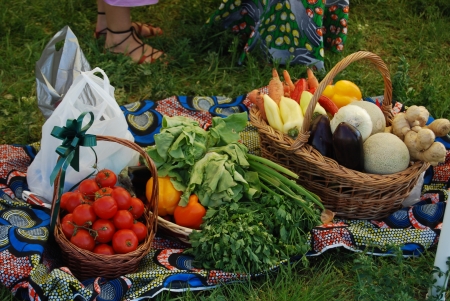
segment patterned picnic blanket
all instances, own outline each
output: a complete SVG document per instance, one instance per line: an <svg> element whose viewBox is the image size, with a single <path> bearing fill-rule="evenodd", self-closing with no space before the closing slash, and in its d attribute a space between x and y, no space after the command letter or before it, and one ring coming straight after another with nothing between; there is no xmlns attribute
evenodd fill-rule
<svg viewBox="0 0 450 301"><path fill-rule="evenodd" d="M23 191L28 189L26 181L27 168L40 148L34 145L0 145L0 282L19 298L25 300L94 300L140 300L152 298L165 290L180 292L190 289L203 290L258 276L230 273L224 271L193 268L193 258L183 254L184 245L160 235L154 239L150 253L143 259L137 272L114 279L105 279L96 277L83 281L78 280L62 262L58 246L49 232L50 213L48 209L26 203L21 198ZM438 243L449 186L450 172L450 150L445 162L426 171L416 204L403 208L383 220L374 221L362 220L334 220L333 224L317 227L311 231L309 239L311 247L306 256L318 256L329 249L341 247L354 251L366 251L369 246L372 253L380 255L391 255L388 246L399 245L405 256L415 256ZM136 141L143 147L153 144L153 135L159 131L162 115L182 115L194 118L203 125L208 124L213 116L224 116L236 112L247 111L250 105L243 94L235 98L219 97L195 97L175 96L157 102L146 100L127 105L122 108ZM259 141L255 129L250 126L242 133L242 139L252 152L258 153ZM396 111L402 110L401 104L397 104ZM446 141L442 141L449 150L450 144Z"/></svg>

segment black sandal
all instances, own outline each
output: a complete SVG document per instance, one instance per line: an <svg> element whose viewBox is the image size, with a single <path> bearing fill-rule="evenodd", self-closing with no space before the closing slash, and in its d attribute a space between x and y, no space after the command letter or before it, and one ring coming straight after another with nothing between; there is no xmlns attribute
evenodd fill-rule
<svg viewBox="0 0 450 301"><path fill-rule="evenodd" d="M163 51L159 50L156 49L152 47L152 51L149 55L145 55L145 44L141 41L136 38L137 33L136 32L134 27L132 27L128 30L124 31L113 31L108 28L106 30L114 34L122 34L129 33L121 42L105 49L106 50L112 52L110 53L119 54L124 54L128 56L132 53L139 49L142 49L142 55L140 59L140 60L136 63L141 64L145 62L147 58L151 58L150 64L151 63L152 63L156 60L160 58L161 58L164 53ZM132 50L127 52L128 53L120 52L116 52L112 51L112 49L124 43L131 36L139 45ZM153 58L154 55L160 53L162 54L156 58Z"/></svg>
<svg viewBox="0 0 450 301"><path fill-rule="evenodd" d="M149 38L162 35L163 33L162 29L153 25L149 23L144 23L132 22L132 25L136 31L137 36L140 38ZM98 39L105 36L108 29L109 28L104 28L104 29L97 31L93 32L96 39ZM150 33L151 34L145 35L145 36L141 34L143 27L147 27ZM105 12L97 12L98 15L105 15Z"/></svg>

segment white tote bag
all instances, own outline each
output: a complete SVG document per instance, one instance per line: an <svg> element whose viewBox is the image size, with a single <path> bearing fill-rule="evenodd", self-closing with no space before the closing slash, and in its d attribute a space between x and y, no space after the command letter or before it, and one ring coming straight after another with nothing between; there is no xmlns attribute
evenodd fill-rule
<svg viewBox="0 0 450 301"><path fill-rule="evenodd" d="M96 68L90 71L82 72L74 81L64 98L44 124L42 129L41 148L33 161L30 165L27 172L27 181L30 191L51 201L53 197L53 183L50 183L50 177L59 156L56 152L57 148L63 141L52 136L51 132L55 126L64 127L68 119L77 119L83 112L92 112L94 116L94 122L86 133L96 135L107 135L134 141L134 138L130 132L124 115L114 97L114 88L110 84L108 77L102 69ZM138 164L139 154L132 149L110 141L97 141L97 146L93 147L97 156L97 170L107 168L118 174L125 167ZM91 148L80 146L79 167L78 172L69 166L66 171L64 193L94 171L95 155ZM83 127L89 122L88 113L83 121ZM94 73L102 73L103 79L99 77Z"/></svg>

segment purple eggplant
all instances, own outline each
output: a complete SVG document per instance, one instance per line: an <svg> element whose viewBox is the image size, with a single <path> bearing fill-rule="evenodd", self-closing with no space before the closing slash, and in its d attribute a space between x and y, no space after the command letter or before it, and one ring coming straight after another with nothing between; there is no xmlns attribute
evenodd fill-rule
<svg viewBox="0 0 450 301"><path fill-rule="evenodd" d="M308 140L308 144L309 144L319 151L322 155L330 158L334 158L333 143L333 135L331 130L329 117L326 115L321 114L321 115L315 118L312 122L310 128L310 135Z"/></svg>
<svg viewBox="0 0 450 301"><path fill-rule="evenodd" d="M350 124L345 122L341 122L336 128L333 134L333 145L335 160L341 165L347 168L362 172L364 168L364 159L363 142L361 134L357 128Z"/></svg>

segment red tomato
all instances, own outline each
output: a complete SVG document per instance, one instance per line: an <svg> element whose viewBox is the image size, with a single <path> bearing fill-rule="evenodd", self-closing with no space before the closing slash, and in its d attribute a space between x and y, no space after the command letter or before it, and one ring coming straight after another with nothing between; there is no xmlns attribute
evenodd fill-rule
<svg viewBox="0 0 450 301"><path fill-rule="evenodd" d="M78 206L73 210L73 220L76 225L81 226L90 226L94 223L97 218L94 209L91 205L87 204L82 204Z"/></svg>
<svg viewBox="0 0 450 301"><path fill-rule="evenodd" d="M102 169L97 173L95 177L95 181L97 182L100 187L111 187L111 188L115 186L117 182L117 175L112 171L108 169Z"/></svg>
<svg viewBox="0 0 450 301"><path fill-rule="evenodd" d="M114 251L119 254L123 254L131 252L137 249L138 243L138 239L136 235L132 230L128 229L120 229L115 233L113 237L112 244Z"/></svg>
<svg viewBox="0 0 450 301"><path fill-rule="evenodd" d="M91 251L95 248L95 242L94 238L90 235L89 231L84 229L77 229L76 233L71 237L70 241L79 248Z"/></svg>
<svg viewBox="0 0 450 301"><path fill-rule="evenodd" d="M95 239L97 242L102 243L107 243L111 241L116 229L112 221L103 219L97 219L92 226L93 230L97 231L97 235Z"/></svg>
<svg viewBox="0 0 450 301"><path fill-rule="evenodd" d="M130 202L131 204L131 206L129 210L132 214L135 219L138 219L143 215L144 211L144 204L139 198L133 197L132 197Z"/></svg>
<svg viewBox="0 0 450 301"><path fill-rule="evenodd" d="M100 244L96 245L93 251L95 253L105 255L113 255L115 254L114 250L111 245L105 244Z"/></svg>
<svg viewBox="0 0 450 301"><path fill-rule="evenodd" d="M83 204L87 204L92 206L94 202L93 200L85 199L84 198Z"/></svg>
<svg viewBox="0 0 450 301"><path fill-rule="evenodd" d="M144 241L147 236L147 227L141 222L136 221L133 225L131 229L136 235L138 239L138 242L140 242Z"/></svg>
<svg viewBox="0 0 450 301"><path fill-rule="evenodd" d="M102 187L104 188L100 188L95 194L95 199L96 199L100 198L104 196L111 196L113 189L114 188L108 187Z"/></svg>
<svg viewBox="0 0 450 301"><path fill-rule="evenodd" d="M74 214L70 213L66 215L65 215L61 221L61 228L65 236L69 241L71 237L72 237L74 229L73 220L73 215Z"/></svg>
<svg viewBox="0 0 450 301"><path fill-rule="evenodd" d="M109 219L113 217L116 213L118 209L117 203L116 202L114 198L110 196L104 196L102 197L97 199L93 204L93 208L97 216L102 219Z"/></svg>
<svg viewBox="0 0 450 301"><path fill-rule="evenodd" d="M77 206L81 205L84 201L83 195L78 191L71 193L68 198L65 205L66 208L65 209L70 213L72 213Z"/></svg>
<svg viewBox="0 0 450 301"><path fill-rule="evenodd" d="M95 198L95 194L100 188L95 180L96 179L85 179L79 184L78 189L85 197L91 200L94 200Z"/></svg>
<svg viewBox="0 0 450 301"><path fill-rule="evenodd" d="M67 191L69 192L66 192L61 195L60 204L60 209L63 210L67 210L66 207L67 206L67 202L70 196L73 192Z"/></svg>
<svg viewBox="0 0 450 301"><path fill-rule="evenodd" d="M131 205L131 195L125 188L118 186L120 187L115 187L112 192L111 196L116 200L118 207L119 210L129 210Z"/></svg>
<svg viewBox="0 0 450 301"><path fill-rule="evenodd" d="M114 226L118 229L129 229L133 226L134 220L133 216L130 211L126 210L118 210L116 214L114 215L113 220Z"/></svg>

